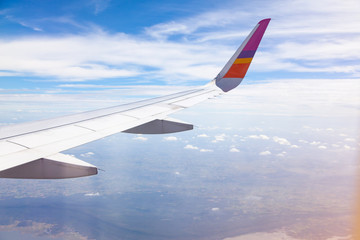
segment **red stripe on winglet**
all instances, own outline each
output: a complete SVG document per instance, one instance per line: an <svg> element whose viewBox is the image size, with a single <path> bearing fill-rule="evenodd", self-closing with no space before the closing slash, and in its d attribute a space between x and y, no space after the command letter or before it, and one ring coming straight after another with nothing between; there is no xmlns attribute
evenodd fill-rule
<svg viewBox="0 0 360 240"><path fill-rule="evenodd" d="M256 50L257 50L258 47L261 40L268 25L271 19L265 19L258 22L259 26L254 33L244 48L243 51Z"/></svg>
<svg viewBox="0 0 360 240"><path fill-rule="evenodd" d="M244 78L247 71L250 65L250 63L246 63L244 64L233 64L230 68L229 70L223 78Z"/></svg>

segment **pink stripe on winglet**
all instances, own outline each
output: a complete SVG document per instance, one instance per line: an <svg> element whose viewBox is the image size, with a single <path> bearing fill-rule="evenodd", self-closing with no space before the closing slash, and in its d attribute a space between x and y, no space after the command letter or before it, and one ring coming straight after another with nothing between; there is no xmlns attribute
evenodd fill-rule
<svg viewBox="0 0 360 240"><path fill-rule="evenodd" d="M260 21L258 24L259 25L255 32L253 34L244 48L243 51L256 50L258 50L257 49L265 31L271 19L269 18L270 19L265 19Z"/></svg>

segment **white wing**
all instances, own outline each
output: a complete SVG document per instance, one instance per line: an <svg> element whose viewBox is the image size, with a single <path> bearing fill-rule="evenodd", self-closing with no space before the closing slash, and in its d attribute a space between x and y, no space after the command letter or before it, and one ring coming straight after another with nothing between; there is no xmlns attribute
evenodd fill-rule
<svg viewBox="0 0 360 240"><path fill-rule="evenodd" d="M45 179L68 178L86 176L97 174L97 167L71 156L60 153L65 150L105 137L120 132L146 134L157 134L179 132L193 129L193 125L169 118L168 115L194 105L207 99L214 97L239 85L245 74L268 24L271 19L265 19L258 23L248 37L235 53L217 77L207 85L201 88L152 99L129 104L46 120L7 126L0 128L0 177L7 178L28 178Z"/></svg>

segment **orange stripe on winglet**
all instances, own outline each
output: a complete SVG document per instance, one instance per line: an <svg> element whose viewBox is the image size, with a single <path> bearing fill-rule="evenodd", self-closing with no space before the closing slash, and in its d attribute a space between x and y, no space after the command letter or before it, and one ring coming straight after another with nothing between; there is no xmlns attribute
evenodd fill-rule
<svg viewBox="0 0 360 240"><path fill-rule="evenodd" d="M244 63L242 64L233 64L223 78L244 78L247 71L250 65L250 63Z"/></svg>
<svg viewBox="0 0 360 240"><path fill-rule="evenodd" d="M252 59L253 58L239 58L235 60L233 64L238 64L247 63L251 63Z"/></svg>

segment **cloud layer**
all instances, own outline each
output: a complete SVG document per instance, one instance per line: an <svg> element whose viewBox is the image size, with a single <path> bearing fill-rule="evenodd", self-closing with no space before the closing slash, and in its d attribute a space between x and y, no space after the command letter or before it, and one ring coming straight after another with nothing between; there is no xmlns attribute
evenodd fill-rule
<svg viewBox="0 0 360 240"><path fill-rule="evenodd" d="M107 79L114 78L124 80L131 79L134 83L151 79L165 82L178 83L211 80L217 73L258 20L267 17L273 18L260 49L251 68L251 72L260 73L259 77L264 78L263 72L274 74L278 71L284 71L290 73L323 73L346 77L360 77L359 50L360 30L359 2L354 0L344 2L334 1L308 1L292 1L266 2L262 4L246 3L238 9L221 8L163 22L147 27L138 33L112 32L104 30L102 26L91 23L78 23L70 18L63 17L51 20L55 24L66 24L86 30L77 34L69 33L54 36L44 31L39 35L30 35L0 38L0 77L18 76L27 77L35 77L41 80L52 80L69 82ZM33 20L18 20L6 11L1 11L0 17L28 27ZM93 1L96 14L107 8L108 1ZM33 28L36 32L42 29L41 20L38 20L39 24ZM263 16L256 15L260 7ZM275 7L281 4L281 8ZM234 15L234 11L239 13Z"/></svg>

